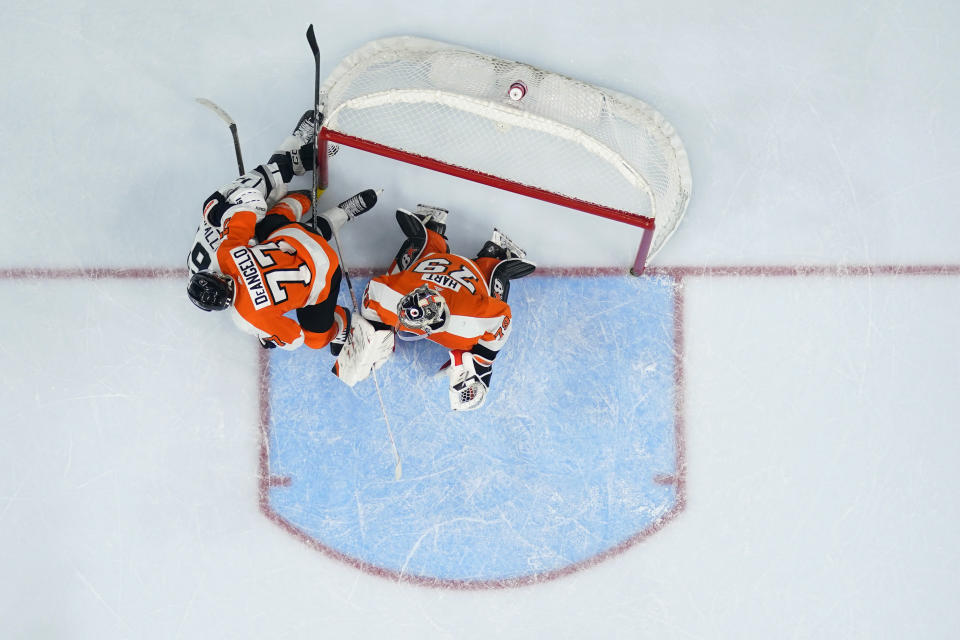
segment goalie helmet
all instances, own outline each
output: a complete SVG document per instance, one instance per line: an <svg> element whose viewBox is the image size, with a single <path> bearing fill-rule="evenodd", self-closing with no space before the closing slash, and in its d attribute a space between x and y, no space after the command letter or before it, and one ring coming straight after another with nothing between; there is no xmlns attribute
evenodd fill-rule
<svg viewBox="0 0 960 640"><path fill-rule="evenodd" d="M226 309L233 303L234 293L234 283L232 279L222 274L211 271L199 271L190 278L187 289L188 296L193 304L204 311L221 311Z"/></svg>
<svg viewBox="0 0 960 640"><path fill-rule="evenodd" d="M401 327L408 329L429 331L430 325L443 321L443 316L446 311L446 302L440 294L426 285L422 285L402 298L398 305L397 314Z"/></svg>

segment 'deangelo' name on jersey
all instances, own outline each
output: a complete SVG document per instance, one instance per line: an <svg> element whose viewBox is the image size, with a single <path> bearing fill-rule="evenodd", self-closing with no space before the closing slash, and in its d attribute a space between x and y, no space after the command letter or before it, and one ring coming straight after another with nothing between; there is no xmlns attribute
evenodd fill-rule
<svg viewBox="0 0 960 640"><path fill-rule="evenodd" d="M250 252L244 247L235 247L229 252L235 263L255 309L260 309L271 304L264 285L261 274Z"/></svg>

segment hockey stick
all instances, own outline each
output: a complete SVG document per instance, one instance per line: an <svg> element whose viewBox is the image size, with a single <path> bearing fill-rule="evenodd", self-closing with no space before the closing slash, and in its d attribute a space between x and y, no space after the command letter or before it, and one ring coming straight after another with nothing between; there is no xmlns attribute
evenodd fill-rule
<svg viewBox="0 0 960 640"><path fill-rule="evenodd" d="M307 28L306 36L314 58L315 68L314 107L314 138L315 152L313 179L313 188L311 192L314 231L316 231L318 176L317 166L319 153L318 143L320 104L320 56L319 49L312 23ZM378 398L395 460L395 480L401 479L402 473L402 461L394 437L380 387L377 373L373 369L372 374L374 380ZM354 314L360 314L359 307L347 266L344 262L342 254L342 245L336 229L333 227L333 236L336 243L336 249L342 272L346 281L352 302Z"/></svg>
<svg viewBox="0 0 960 640"><path fill-rule="evenodd" d="M317 144L318 140L319 126L320 102L319 92L320 86L320 56L318 44L315 35L312 22L307 29L306 36L314 58L315 68L313 130L314 154L314 169L312 179L311 201L312 201L313 220L314 232L317 233L316 221L317 209L316 205L318 185L318 177L319 149Z"/></svg>
<svg viewBox="0 0 960 640"><path fill-rule="evenodd" d="M245 173L240 145L238 137L237 125L230 115L225 112L221 107L209 100L204 98L195 98L198 103L209 108L217 114L222 120L228 124L232 135L239 172L240 176Z"/></svg>
<svg viewBox="0 0 960 640"><path fill-rule="evenodd" d="M371 373L374 381L381 410L384 418L387 431L395 461L395 480L400 480L402 476L402 460L397 447L384 401L376 370L372 369ZM333 235L337 246L336 248L341 268L348 286L353 306L353 311L356 315L360 313L359 306L349 276L348 269L343 260L341 250L342 245L336 230L334 228Z"/></svg>

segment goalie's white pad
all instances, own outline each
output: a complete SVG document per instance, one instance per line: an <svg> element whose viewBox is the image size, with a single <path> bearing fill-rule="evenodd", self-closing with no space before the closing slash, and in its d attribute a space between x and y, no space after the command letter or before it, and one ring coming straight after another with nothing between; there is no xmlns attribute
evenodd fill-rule
<svg viewBox="0 0 960 640"><path fill-rule="evenodd" d="M388 360L394 349L394 332L388 329L376 330L371 323L359 314L354 314L349 336L334 364L333 371L343 382L352 387L358 382L367 378L374 369L379 368Z"/></svg>
<svg viewBox="0 0 960 640"><path fill-rule="evenodd" d="M451 363L447 370L449 378L449 396L451 409L457 411L466 411L478 409L484 404L488 388L477 373L475 368L474 357L471 353L462 351L452 351L451 356Z"/></svg>

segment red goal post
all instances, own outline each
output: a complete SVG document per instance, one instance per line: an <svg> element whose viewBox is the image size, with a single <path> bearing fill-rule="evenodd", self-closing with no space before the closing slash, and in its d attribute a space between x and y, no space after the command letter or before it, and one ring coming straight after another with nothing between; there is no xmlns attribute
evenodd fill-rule
<svg viewBox="0 0 960 640"><path fill-rule="evenodd" d="M344 145L644 229L632 270L636 276L675 231L685 212L692 184L686 152L672 126L655 109L635 98L527 65L432 40L405 36L370 41L343 60L322 85L324 121L319 134L317 155L320 186L328 184L328 143Z"/></svg>

